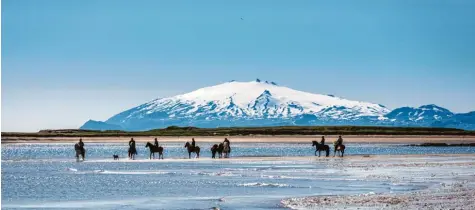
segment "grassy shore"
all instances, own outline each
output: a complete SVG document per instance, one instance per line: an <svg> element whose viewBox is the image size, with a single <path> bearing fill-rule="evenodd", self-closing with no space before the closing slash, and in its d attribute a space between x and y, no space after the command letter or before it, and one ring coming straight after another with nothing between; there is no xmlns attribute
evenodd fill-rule
<svg viewBox="0 0 475 210"><path fill-rule="evenodd" d="M443 128L400 127L385 127L363 126L292 126L270 127L241 127L219 128L210 128L180 127L172 126L167 128L136 132L130 132L114 130L103 131L71 129L55 130L43 130L39 132L33 133L2 132L2 138L5 137L101 137L154 136L245 136L266 135L270 136L291 135L445 135L468 136L475 136L475 131L468 131L459 129Z"/></svg>

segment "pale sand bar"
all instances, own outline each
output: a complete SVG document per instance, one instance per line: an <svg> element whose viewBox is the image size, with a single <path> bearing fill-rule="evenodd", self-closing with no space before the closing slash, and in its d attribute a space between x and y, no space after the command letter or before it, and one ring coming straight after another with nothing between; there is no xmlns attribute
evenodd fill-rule
<svg viewBox="0 0 475 210"><path fill-rule="evenodd" d="M389 187L394 185L412 183L416 183L426 185L426 189L403 193L385 193L379 194L370 192L362 194L352 195L330 195L325 195L285 199L281 201L282 206L293 209L475 209L475 154L465 155L454 154L452 155L396 155L392 156L380 155L368 158L355 157L350 159L346 157L339 167L345 168L345 172L349 175L358 177L365 180L384 180L389 183Z"/></svg>
<svg viewBox="0 0 475 210"><path fill-rule="evenodd" d="M450 135L444 136L440 135L436 136L408 135L369 135L365 136L361 135L350 135L346 136L343 136L345 143L396 143L409 144L432 143L451 143L455 144L464 143L475 143L475 136L454 136ZM277 143L307 143L313 140L320 140L321 136L316 135L312 136L297 135L295 136L259 136L200 136L194 137L197 142L222 142L225 137L229 139L234 143L266 143L270 142ZM64 143L77 142L80 137L2 137L2 143ZM158 138L160 142L170 142L183 143L181 142L191 141L192 136L138 136L133 138L138 142L153 142L154 138ZM121 136L123 137L84 137L82 138L84 142L93 142L104 143L108 142L112 143L127 142L129 141L131 137ZM333 135L325 137L328 144L336 140L338 136Z"/></svg>

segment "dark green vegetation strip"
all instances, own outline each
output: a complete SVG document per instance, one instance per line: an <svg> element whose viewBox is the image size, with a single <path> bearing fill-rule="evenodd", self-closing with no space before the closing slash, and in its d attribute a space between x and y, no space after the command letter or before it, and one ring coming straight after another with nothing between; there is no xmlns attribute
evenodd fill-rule
<svg viewBox="0 0 475 210"><path fill-rule="evenodd" d="M98 137L131 136L224 136L228 135L232 136L267 135L454 135L475 136L475 131L467 131L459 129L443 128L402 127L387 127L365 126L292 126L270 127L240 127L218 128L207 128L185 127L172 126L162 129L156 129L147 131L131 132L113 130L105 131L85 130L73 129L51 130L45 130L35 133L24 133L2 132L2 137Z"/></svg>

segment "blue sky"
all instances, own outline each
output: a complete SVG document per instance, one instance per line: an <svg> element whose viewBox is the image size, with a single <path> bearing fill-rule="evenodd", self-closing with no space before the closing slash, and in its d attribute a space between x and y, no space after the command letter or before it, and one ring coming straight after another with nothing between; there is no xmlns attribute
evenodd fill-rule
<svg viewBox="0 0 475 210"><path fill-rule="evenodd" d="M392 1L380 0L364 1L246 1L185 1L61 0L2 0L2 131L34 131L47 128L77 128L89 119L104 120L119 112L158 97L169 96L232 80L248 81L258 78L270 80L295 89L317 93L331 94L350 99L384 104L390 108L436 104L457 112L475 111L475 1L408 0Z"/></svg>

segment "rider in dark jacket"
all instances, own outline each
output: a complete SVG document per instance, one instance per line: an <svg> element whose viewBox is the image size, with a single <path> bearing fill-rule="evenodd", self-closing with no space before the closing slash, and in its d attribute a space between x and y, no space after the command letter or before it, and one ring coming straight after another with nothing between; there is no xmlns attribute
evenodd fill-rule
<svg viewBox="0 0 475 210"><path fill-rule="evenodd" d="M192 143L191 144L194 149L195 146L195 141L193 137L192 139Z"/></svg>
<svg viewBox="0 0 475 210"><path fill-rule="evenodd" d="M155 145L157 147L159 147L159 144L157 138L155 138L154 146Z"/></svg>
<svg viewBox="0 0 475 210"><path fill-rule="evenodd" d="M82 138L80 138L78 144L81 148L82 150L84 146L83 140L82 142Z"/></svg>
<svg viewBox="0 0 475 210"><path fill-rule="evenodd" d="M335 148L336 148L341 145L343 145L343 140L341 136L340 135L337 141L336 140Z"/></svg>
<svg viewBox="0 0 475 210"><path fill-rule="evenodd" d="M231 151L230 142L226 137L224 141L223 143L224 145L224 142L227 142L227 144L229 148L229 154Z"/></svg>
<svg viewBox="0 0 475 210"><path fill-rule="evenodd" d="M136 148L135 141L132 137L131 140L129 142L129 151L133 153L136 153Z"/></svg>
<svg viewBox="0 0 475 210"><path fill-rule="evenodd" d="M323 135L320 143L321 145L325 145L325 138Z"/></svg>

